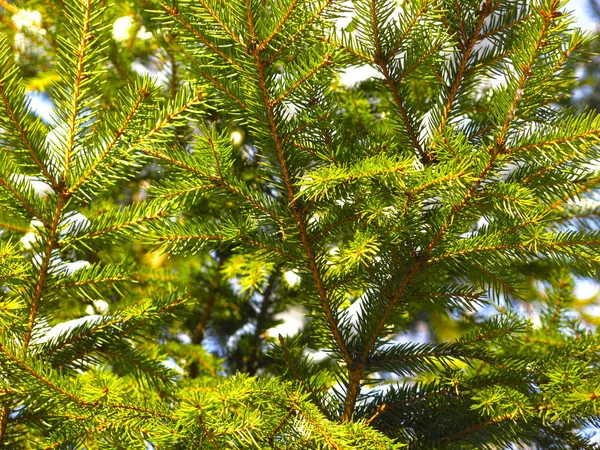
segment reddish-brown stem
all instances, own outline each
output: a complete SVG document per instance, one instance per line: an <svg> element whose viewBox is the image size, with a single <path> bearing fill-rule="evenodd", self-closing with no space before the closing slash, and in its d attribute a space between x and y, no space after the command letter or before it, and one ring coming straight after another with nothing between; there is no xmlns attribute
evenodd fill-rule
<svg viewBox="0 0 600 450"><path fill-rule="evenodd" d="M8 420L10 412L10 409L5 406L1 408L0 415L1 413L0 420L0 444L2 444L5 436L8 424Z"/></svg>
<svg viewBox="0 0 600 450"><path fill-rule="evenodd" d="M460 27L460 34L463 40L460 64L453 84L450 91L440 119L440 123L438 128L438 132L444 129L449 118L450 113L468 67L468 61L473 51L476 42L482 38L479 36L485 20L491 11L491 0L486 0L477 22L474 32L468 40L463 28L462 22L459 15ZM457 10L460 14L460 8L457 0Z"/></svg>
<svg viewBox="0 0 600 450"><path fill-rule="evenodd" d="M95 173L97 168L108 154L110 153L126 130L140 106L144 98L148 97L148 93L144 90L140 90L139 95L131 110L121 126L117 131L111 141L105 149L79 179L69 188L68 193L71 194L77 190L88 178L91 175Z"/></svg>
<svg viewBox="0 0 600 450"><path fill-rule="evenodd" d="M46 280L48 276L52 256L52 252L56 245L56 240L58 236L58 227L63 209L66 204L62 193L58 194L57 204L53 219L48 230L48 234L44 254L40 268L38 281L35 287L31 303L30 311L27 328L24 338L23 345L23 349L27 350L31 337L35 323L38 314Z"/></svg>
<svg viewBox="0 0 600 450"><path fill-rule="evenodd" d="M375 41L375 48L376 52L375 59L375 63L380 69L385 77L386 83L391 91L395 104L401 116L412 143L422 159L426 161L430 159L420 143L417 135L404 104L401 99L397 87L397 83L393 80L388 68L386 57L383 53L380 41L376 5L376 0L371 0L371 9L373 33L373 37Z"/></svg>
<svg viewBox="0 0 600 450"><path fill-rule="evenodd" d="M77 118L81 100L81 91L83 82L87 75L84 71L84 64L87 53L87 46L90 41L91 34L89 34L89 30L91 18L91 0L87 0L85 7L85 15L77 55L76 69L72 95L70 113L68 121L68 137L65 150L64 170L62 176L62 185L65 186L67 180L74 148L76 136Z"/></svg>
<svg viewBox="0 0 600 450"><path fill-rule="evenodd" d="M298 4L298 0L293 0L286 11L284 15L278 24L275 28L265 40L260 44L259 49L261 51L263 51L279 32L285 24L291 15Z"/></svg>
<svg viewBox="0 0 600 450"><path fill-rule="evenodd" d="M292 177L289 171L283 144L284 138L280 136L271 97L267 87L267 77L264 70L269 62L263 60L261 51L257 48L253 52L257 71L259 88L266 111L268 127L273 140L290 208L295 220L301 243L319 298L324 313L335 342L346 364L350 366L353 362L352 354L345 343L334 316L314 251L311 245L305 222L302 203L296 196L293 185ZM251 39L256 40L254 21L248 0L246 0L246 6Z"/></svg>
<svg viewBox="0 0 600 450"><path fill-rule="evenodd" d="M546 20L540 34L537 45L527 65L522 68L523 72L508 115L495 140L495 144L489 150L491 155L489 160L465 194L461 202L453 208L451 215L444 223L416 261L410 271L405 277L393 298L389 302L383 314L377 319L377 323L366 344L356 361L358 362L366 360L380 336L390 317L414 278L425 266L432 251L444 236L456 217L469 203L484 178L494 165L496 159L502 151L502 144L508 131L515 114L516 106L522 96L522 89L530 73L530 69L534 61L547 30L548 20ZM350 368L351 375L346 402L346 408L350 410L350 404L354 408L358 396L359 390L352 385L360 383L360 378L354 375L363 369L358 364ZM485 16L492 9L490 0L486 0L481 16ZM479 18L476 36L479 32L485 17ZM466 58L462 70L466 70ZM448 111L452 108L451 104L447 106ZM458 90L458 84L456 84L456 93ZM353 397L349 397L352 392Z"/></svg>
<svg viewBox="0 0 600 450"><path fill-rule="evenodd" d="M33 160L44 176L50 183L54 190L58 190L58 184L54 177L50 174L40 159L39 159L35 150L27 135L26 131L22 126L18 119L16 111L14 111L10 104L5 92L4 83L0 80L0 97L8 114L20 137L23 144L24 144Z"/></svg>

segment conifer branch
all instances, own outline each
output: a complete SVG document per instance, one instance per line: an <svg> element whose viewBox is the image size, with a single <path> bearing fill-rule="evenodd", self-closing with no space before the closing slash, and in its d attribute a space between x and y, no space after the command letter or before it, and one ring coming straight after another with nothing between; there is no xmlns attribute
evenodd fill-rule
<svg viewBox="0 0 600 450"><path fill-rule="evenodd" d="M292 210L310 271L314 282L329 326L332 332L335 342L339 349L344 360L348 364L352 364L353 358L345 343L334 316L312 246L311 245L302 213L302 206L295 194L292 179L290 175L283 146L283 140L279 134L275 114L267 85L267 79L264 72L267 63L261 59L261 55L256 49L253 53L258 77L259 87L267 116L269 131L274 143L283 180L289 204ZM251 38L256 39L254 21L250 6L249 0L246 0L247 17Z"/></svg>
<svg viewBox="0 0 600 450"><path fill-rule="evenodd" d="M251 244L253 246L271 251L271 252L276 253L284 257L290 261L297 261L297 258L285 251L271 246L267 244L259 242L246 236L241 229L241 238L242 242Z"/></svg>
<svg viewBox="0 0 600 450"><path fill-rule="evenodd" d="M600 141L600 130L591 130L586 132L550 140L513 148L508 148L503 151L504 154L509 154L531 150L540 150L546 148L550 148L557 145L579 141L584 141L585 138L596 138L599 139L589 144L589 147Z"/></svg>
<svg viewBox="0 0 600 450"><path fill-rule="evenodd" d="M191 33L213 51L234 68L237 70L244 70L234 60L229 57L223 52L213 43L209 39L203 35L193 26L186 20L180 15L177 8L171 8L167 3L161 3L161 5L166 12L180 23Z"/></svg>
<svg viewBox="0 0 600 450"><path fill-rule="evenodd" d="M473 253L477 253L491 251L497 251L513 249L527 249L529 246L529 244L523 243L518 243L516 244L501 244L492 246L482 247L477 247L454 251L450 253L443 254L443 255L431 258L428 261L428 263L432 263L437 262L450 258L454 258L458 256L467 255Z"/></svg>
<svg viewBox="0 0 600 450"><path fill-rule="evenodd" d="M429 3L430 0L425 0L422 4L421 8L419 9L410 21L401 35L397 40L388 53L385 63L388 63L390 59L396 52L404 42L407 37L414 28L419 22L419 19L424 16L429 6L431 6ZM373 5L373 2L370 4Z"/></svg>
<svg viewBox="0 0 600 450"><path fill-rule="evenodd" d="M174 157L165 154L153 148L141 148L140 151L152 157L166 161L174 165L185 169L193 173L206 177L206 173L199 169L188 164L184 161L182 161Z"/></svg>
<svg viewBox="0 0 600 450"><path fill-rule="evenodd" d="M415 198L416 195L421 193L432 187L440 184L449 183L455 180L458 180L468 174L464 171L444 177L440 177L433 180L422 185L407 193L406 195L409 199L411 198Z"/></svg>
<svg viewBox="0 0 600 450"><path fill-rule="evenodd" d="M140 107L144 99L148 97L149 93L144 87L138 91L138 96L133 106L121 125L120 126L110 142L103 151L79 178L79 179L72 183L70 188L68 188L67 193L68 195L72 195L90 176L96 174L100 165L111 152L126 131Z"/></svg>
<svg viewBox="0 0 600 450"><path fill-rule="evenodd" d="M563 164L569 161L578 155L580 153L577 149L572 153L548 166L544 167L535 173L529 176L523 180L523 183L528 183L537 178L545 174L550 171L559 167Z"/></svg>
<svg viewBox="0 0 600 450"><path fill-rule="evenodd" d="M220 164L213 141L209 138L208 141L211 147L219 175L219 179L214 177L180 159L168 155L153 148L142 148L139 150L148 155L163 160L196 174L206 179L211 182L213 186L223 188L242 198L262 212L268 214L277 224L282 224L281 219L272 211L258 201L247 195L238 188L226 180L220 166ZM191 189L198 190L208 189L212 186L201 186ZM169 193L169 196L174 196L178 193ZM139 143L135 145L141 145Z"/></svg>
<svg viewBox="0 0 600 450"><path fill-rule="evenodd" d="M201 75L206 79L212 83L218 90L224 93L233 100L245 110L249 109L247 104L228 89L215 77L209 73L205 71L200 71Z"/></svg>
<svg viewBox="0 0 600 450"><path fill-rule="evenodd" d="M99 229L84 235L76 239L80 239L87 238L85 239L94 238L100 236L104 234L113 232L134 226L146 222L155 220L155 219L167 216L170 213L167 211L158 211L158 212L146 215L142 217L135 218L132 220L125 221L117 225L112 226L105 228Z"/></svg>
<svg viewBox="0 0 600 450"><path fill-rule="evenodd" d="M223 179L216 184L220 187L224 188L242 198L249 203L255 207L260 211L267 214L272 219L281 226L283 226L283 221L279 216L259 202L243 192L243 191Z"/></svg>
<svg viewBox="0 0 600 450"><path fill-rule="evenodd" d="M453 435L441 438L443 441L452 442L457 440L469 434L471 434L483 428L500 423L507 420L511 420L515 421L515 417L513 413L508 413L503 415L495 417L468 428L460 432Z"/></svg>
<svg viewBox="0 0 600 450"><path fill-rule="evenodd" d="M348 53L362 60L366 63L371 63L369 64L377 65L376 60L369 55L359 52L358 50L345 45L335 40L330 37L321 37L320 40L337 48L338 49Z"/></svg>
<svg viewBox="0 0 600 450"><path fill-rule="evenodd" d="M512 293L518 290L505 281L501 279L498 275L483 267L479 265L471 263L465 263L466 265L475 269L483 273L490 278L502 286L505 292Z"/></svg>
<svg viewBox="0 0 600 450"><path fill-rule="evenodd" d="M523 222L515 226L502 231L502 235L511 234L518 230L541 222L551 212L557 209L571 198L573 198L597 185L600 181L600 177L590 180L588 183L584 183L576 189L568 192L552 204L545 207L541 214L529 220Z"/></svg>
<svg viewBox="0 0 600 450"><path fill-rule="evenodd" d="M519 79L518 86L515 92L511 106L508 110L508 114L499 134L496 138L496 148L495 152L502 151L502 147L504 146L506 135L512 122L515 117L517 105L523 95L523 89L526 82L532 75L532 68L538 54L543 45L543 41L548 31L548 27L552 20L552 14L548 15L540 11L540 14L544 19L540 33L533 51L528 62L520 67L522 73ZM557 5L554 1L551 6L557 7Z"/></svg>
<svg viewBox="0 0 600 450"><path fill-rule="evenodd" d="M0 87L0 143L9 148L0 163L0 289L0 437L1 447L30 441L42 448L109 445L126 449L142 442L153 447L275 446L380 449L533 445L587 449L582 424L596 416L599 336L568 316L568 308L584 308L573 296L573 276L593 274L600 265L600 210L591 191L598 186L599 121L596 113L582 115L556 104L570 89L568 62L574 59L585 36L571 29L558 0L442 0L422 0L410 5L391 0L357 0L351 7L337 0L276 0L266 9L260 0L235 0L224 6L217 0L152 0L158 12L133 1L127 35L109 37L104 9L96 10L96 0L65 0L41 9L26 0L14 16L0 21L8 37L0 58L9 71ZM299 300L312 316L299 339L279 342L270 357L261 355L271 336L271 317ZM503 304L497 317L487 319L476 311L491 302L524 297L542 309L539 328ZM19 93L31 88L50 91L56 122L48 128ZM336 74L366 62L383 76L347 89L330 85ZM401 343L392 338L420 320L431 326L432 343ZM165 89L127 77L133 61L164 74ZM203 352L200 345L205 335L220 347L221 358ZM175 310L185 300L172 291L182 289L203 303ZM275 374L273 379L231 375L237 369ZM236 125L244 127L244 146L230 143ZM11 60L16 53L29 78L21 81ZM342 33L331 22L354 12ZM41 75L48 60L57 74ZM452 325L438 334L438 318ZM32 44L23 48L15 32Z"/></svg>
<svg viewBox="0 0 600 450"><path fill-rule="evenodd" d="M198 90L198 93L193 97L173 111L168 112L165 117L162 117L154 127L147 133L144 136L140 137L136 143L132 145L130 152L149 142L154 137L166 128L172 126L172 122L176 119L180 118L183 114L193 107L199 104L203 98L204 95L202 90Z"/></svg>
<svg viewBox="0 0 600 450"><path fill-rule="evenodd" d="M596 187L600 182L600 177L596 177L576 185L576 187L561 198L555 201L554 203L547 207L547 211L551 211L556 209L566 202L569 198L575 198L579 196L585 192L590 190Z"/></svg>
<svg viewBox="0 0 600 450"><path fill-rule="evenodd" d="M288 7L283 16L275 28L265 40L259 45L258 49L261 53L277 35L286 23L296 8L298 4L298 0L292 0Z"/></svg>
<svg viewBox="0 0 600 450"><path fill-rule="evenodd" d="M273 429L269 435L267 439L268 442L271 447L274 448L274 441L278 434L282 428L296 412L294 409L290 409L288 412L279 422Z"/></svg>
<svg viewBox="0 0 600 450"><path fill-rule="evenodd" d="M31 205L29 203L9 182L9 181L1 177L0 178L0 184L4 186L14 197L16 199L24 206L26 210L30 213L37 219L47 228L51 227L50 226L44 217Z"/></svg>
<svg viewBox="0 0 600 450"><path fill-rule="evenodd" d="M323 3L312 16L301 25L297 27L295 32L288 38L284 44L267 58L264 62L265 67L267 67L285 50L289 47L290 43L292 42L304 33L305 29L307 28L316 20L323 14L323 12L338 0L327 0L323 2ZM266 44L262 49L266 48Z"/></svg>
<svg viewBox="0 0 600 450"><path fill-rule="evenodd" d="M334 441L332 436L318 423L313 419L312 415L304 411L299 403L294 399L290 399L293 405L297 412L307 420L323 437L330 447L336 450L343 450L341 446L336 442Z"/></svg>
<svg viewBox="0 0 600 450"><path fill-rule="evenodd" d="M319 158L319 154L313 150L308 147L297 142L293 142L292 144L293 146L302 150L306 152L312 156L316 158Z"/></svg>
<svg viewBox="0 0 600 450"><path fill-rule="evenodd" d="M23 342L23 348L26 353L29 344L39 310L41 300L44 293L44 289L47 277L49 276L49 272L53 249L57 246L58 227L62 214L63 209L65 206L65 200L61 191L57 195L57 205L54 213L53 220L47 230L48 235L36 285L33 294L31 301L29 317L26 331Z"/></svg>
<svg viewBox="0 0 600 450"><path fill-rule="evenodd" d="M480 40L483 40L491 36L502 33L519 24L524 22L533 17L533 13L525 14L518 18L497 28L488 31L484 33L480 33Z"/></svg>
<svg viewBox="0 0 600 450"><path fill-rule="evenodd" d="M217 170L218 176L220 181L223 182L224 178L223 172L221 168L221 164L218 156L214 141L210 136L206 136L206 140L208 141L215 163Z"/></svg>
<svg viewBox="0 0 600 450"><path fill-rule="evenodd" d="M65 289L76 288L93 284L112 284L116 282L120 282L125 280L124 276L119 275L119 276L101 278L99 279L91 279L83 281L62 284L60 288Z"/></svg>
<svg viewBox="0 0 600 450"><path fill-rule="evenodd" d="M199 0L200 5L208 12L211 17L228 36L239 45L247 51L248 49L245 43L233 32L229 28L225 22L216 14L205 0Z"/></svg>
<svg viewBox="0 0 600 450"><path fill-rule="evenodd" d="M173 197L179 197L196 192L212 189L218 186L215 184L209 184L203 185L196 186L181 190L172 191L159 195L159 198L169 199Z"/></svg>
<svg viewBox="0 0 600 450"><path fill-rule="evenodd" d="M543 82L548 82L552 77L554 75L564 66L571 57L573 53L579 49L583 43L582 37L576 40L577 41L572 42L568 49L561 51L561 57L557 60L555 64L552 68L544 78Z"/></svg>
<svg viewBox="0 0 600 450"><path fill-rule="evenodd" d="M442 131L445 127L457 96L468 67L469 59L477 42L481 39L480 33L486 18L490 15L493 9L491 0L486 0L481 9L474 31L470 38L466 35L463 22L460 17L460 6L458 0L456 0L458 18L462 43L460 43L461 55L458 71L455 77L442 112L438 129L438 133Z"/></svg>
<svg viewBox="0 0 600 450"><path fill-rule="evenodd" d="M78 440L85 436L91 436L97 433L101 433L102 431L120 426L137 431L141 434L150 436L154 434L149 430L140 426L135 425L131 423L123 423L122 419L120 418L114 420L106 421L90 429L87 429L82 432L75 435L76 436L71 436L63 440L57 441L50 445L44 448L44 450L50 450L58 448L73 441Z"/></svg>
<svg viewBox="0 0 600 450"><path fill-rule="evenodd" d="M158 418L162 419L166 419L174 423L176 419L172 415L166 414L162 412L149 409L134 405L108 403L104 405L109 408L128 410L146 414L149 416Z"/></svg>
<svg viewBox="0 0 600 450"><path fill-rule="evenodd" d="M467 76L472 75L479 71L484 67L488 67L494 64L504 60L513 53L510 49L504 52L501 52L490 58L486 61L466 68L463 79ZM476 136L490 132L491 128L486 127L480 130ZM450 87L445 86L449 91Z"/></svg>
<svg viewBox="0 0 600 450"><path fill-rule="evenodd" d="M408 112L400 96L397 81L393 79L387 65L386 55L383 54L379 33L378 14L376 3L377 0L371 0L372 31L375 44L375 63L381 71L385 78L387 85L391 92L396 106L397 107L412 143L417 152L424 161L429 161L430 157L423 148L420 142L414 127L408 115Z"/></svg>
<svg viewBox="0 0 600 450"><path fill-rule="evenodd" d="M0 351L5 355L24 372L28 374L49 388L74 402L79 405L84 406L94 406L97 404L84 401L73 394L65 390L40 373L35 370L26 363L10 352L0 342Z"/></svg>
<svg viewBox="0 0 600 450"><path fill-rule="evenodd" d="M228 237L224 235L176 235L174 236L160 236L156 239L161 242L169 242L185 240L224 240Z"/></svg>
<svg viewBox="0 0 600 450"><path fill-rule="evenodd" d="M341 225L350 221L361 218L361 214L354 214L344 218L338 221L324 229L320 231L316 235L310 236L309 240L311 243L323 237Z"/></svg>
<svg viewBox="0 0 600 450"><path fill-rule="evenodd" d="M496 147L491 152L491 157L475 181L467 191L462 201L454 208L449 220L445 221L438 232L426 247L415 263L413 267L406 276L396 293L378 320L376 325L360 355L359 360L363 361L367 358L394 310L414 277L418 274L427 262L428 256L445 234L454 219L468 203L484 178L493 166L496 158L500 153L504 139L513 118L515 108L522 94L522 88L530 73L530 67L534 62L542 41L545 36L549 18L546 18L528 65L522 68L523 72L519 82L519 86L515 91L515 95L509 111L513 111L506 119L496 139ZM352 396L347 395L347 403L353 410L359 393L358 384L361 378L356 375L351 378L348 393L352 392ZM470 54L484 19L485 14L489 14L491 5L490 0L486 0L480 17L478 21L477 32L471 40L471 49L466 52ZM510 291L515 290L486 269L479 267L477 268L499 282ZM354 370L358 372L362 367ZM458 84L455 91L458 92ZM466 59L463 64L466 66Z"/></svg>
<svg viewBox="0 0 600 450"><path fill-rule="evenodd" d="M8 223L0 222L0 228L7 230L10 230L21 233L27 233L29 230L29 228L21 227L14 225Z"/></svg>
<svg viewBox="0 0 600 450"><path fill-rule="evenodd" d="M299 371L287 345L283 337L279 333L278 340L282 351L283 359L286 365L286 369L290 372L293 377L301 386L304 392L307 392L317 407L324 416L331 420L331 415L324 406L313 390L309 387Z"/></svg>
<svg viewBox="0 0 600 450"><path fill-rule="evenodd" d="M130 367L134 367L141 371L146 372L158 379L159 379L167 385L171 382L171 377L165 375L153 370L146 365L143 365L138 361L132 358L129 358L120 351L113 351L109 350L105 347L98 349L99 353L107 355L113 359L118 359L124 361Z"/></svg>
<svg viewBox="0 0 600 450"><path fill-rule="evenodd" d="M406 77L413 71L417 68L427 59L434 54L443 47L444 42L440 42L433 46L424 54L411 65L404 70L400 79L396 81L396 85L404 78Z"/></svg>
<svg viewBox="0 0 600 450"><path fill-rule="evenodd" d="M307 81L319 71L323 67L330 64L330 55L323 55L322 60L307 73L303 77L298 80L284 92L275 99L271 101L270 107L273 107L282 101L293 92L297 90L299 86Z"/></svg>
<svg viewBox="0 0 600 450"><path fill-rule="evenodd" d="M81 39L78 45L76 55L77 59L76 61L75 76L73 82L70 108L67 125L67 141L65 145L64 170L61 181L62 187L66 189L68 174L70 170L72 154L74 149L77 132L77 125L83 85L84 80L87 76L84 65L87 58L87 47L90 42L95 39L90 30L92 0L83 0L84 9L85 7L81 32Z"/></svg>
<svg viewBox="0 0 600 450"><path fill-rule="evenodd" d="M492 246L482 247L477 247L454 251L440 256L429 259L427 262L432 263L441 261L445 259L476 253L507 250L515 249L530 250L532 245L529 243L517 243L513 244L500 244ZM550 249L555 247L584 246L592 246L600 244L600 240L588 239L590 240L581 240L562 242L535 243L537 250Z"/></svg>
<svg viewBox="0 0 600 450"><path fill-rule="evenodd" d="M357 400L361 392L361 386L362 378L366 365L364 362L356 362L362 360L357 358L349 367L348 385L344 402L344 408L342 418L343 421L347 422L353 420Z"/></svg>
<svg viewBox="0 0 600 450"><path fill-rule="evenodd" d="M81 332L62 339L59 343L51 345L48 349L44 350L44 354L52 354L68 346L73 346L85 339L98 335L103 331L118 330L115 337L119 338L123 336L132 335L136 329L144 324L152 321L168 313L182 304L184 300L183 298L177 298L176 300L162 307L158 310L152 311L148 315L148 308L138 310L124 318L123 316L117 315L113 318L109 320L101 322ZM70 359L75 360L81 357L85 353L77 353Z"/></svg>
<svg viewBox="0 0 600 450"><path fill-rule="evenodd" d="M16 112L13 108L7 96L7 94L4 81L0 79L0 96L5 109L9 117L20 137L22 142L36 165L40 170L46 179L50 182L52 187L56 192L60 189L57 181L49 172L38 156L36 151L28 136L27 131L22 126Z"/></svg>
<svg viewBox="0 0 600 450"><path fill-rule="evenodd" d="M201 405L196 405L197 409L199 410L198 415L198 421L200 425L204 431L203 437L207 437L215 450L219 450L220 448L217 442L213 433L206 425L203 418L202 413L202 409Z"/></svg>

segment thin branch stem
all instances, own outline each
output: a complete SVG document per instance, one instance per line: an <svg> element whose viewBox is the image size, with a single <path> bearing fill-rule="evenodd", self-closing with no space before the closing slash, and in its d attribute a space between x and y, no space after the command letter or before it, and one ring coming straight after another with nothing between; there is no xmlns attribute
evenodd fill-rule
<svg viewBox="0 0 600 450"><path fill-rule="evenodd" d="M29 317L27 325L27 330L24 337L23 344L24 351L26 351L30 342L31 337L40 306L41 299L43 295L46 280L49 274L49 270L52 257L52 252L56 245L58 236L58 227L65 204L64 193L58 192L57 205L54 213L53 220L48 230L48 234L40 268L38 280L36 284L31 302Z"/></svg>
<svg viewBox="0 0 600 450"><path fill-rule="evenodd" d="M85 0L85 15L83 19L81 34L81 38L77 52L77 58L75 76L73 87L73 93L71 97L71 102L70 113L68 119L68 133L67 142L65 148L64 169L61 182L63 189L67 184L67 180L77 136L77 124L81 99L83 82L87 75L84 70L84 65L87 54L87 48L88 44L91 40L90 28L91 16L91 0Z"/></svg>
<svg viewBox="0 0 600 450"><path fill-rule="evenodd" d="M81 176L78 180L74 182L68 190L68 195L72 195L91 175L96 174L99 166L102 162L111 152L125 132L133 119L144 99L148 97L149 94L144 88L138 91L138 96L133 106L111 141L104 150Z"/></svg>
<svg viewBox="0 0 600 450"><path fill-rule="evenodd" d="M414 127L408 115L408 112L400 96L397 86L397 81L393 80L392 76L388 68L386 59L383 54L379 33L379 28L377 12L376 0L371 0L372 28L376 54L374 59L376 64L380 69L385 77L386 83L391 91L395 104L401 116L411 141L423 161L429 161L429 156L427 155L420 142Z"/></svg>
<svg viewBox="0 0 600 450"><path fill-rule="evenodd" d="M3 105L20 137L21 141L24 145L36 165L40 170L44 176L50 183L52 187L56 192L59 188L58 182L49 172L38 156L30 140L29 139L26 131L21 124L16 112L11 105L6 94L4 82L0 80L0 97L2 100Z"/></svg>
<svg viewBox="0 0 600 450"><path fill-rule="evenodd" d="M317 263L317 258L311 245L303 214L303 207L294 190L294 183L290 174L283 143L284 139L280 136L270 94L267 87L267 77L264 71L269 61L264 61L260 52L256 49L253 53L255 61L261 95L266 112L270 134L273 140L289 204L295 219L300 239L307 261L327 322L344 361L349 365L353 363L352 355L345 343L331 307L320 269ZM254 20L251 11L249 0L246 0L247 17L250 30L251 38L256 39Z"/></svg>
<svg viewBox="0 0 600 450"><path fill-rule="evenodd" d="M0 412L1 416L0 417L0 444L2 444L7 430L8 422L10 411L10 410L7 406L3 406Z"/></svg>
<svg viewBox="0 0 600 450"><path fill-rule="evenodd" d="M459 16L459 21L460 35L462 38L462 51L458 71L455 77L446 102L444 107L438 128L438 132L444 129L446 125L460 87L468 68L468 62L476 43L481 39L480 34L481 30L486 19L492 10L491 0L486 0L483 6L473 33L468 40L464 29L464 25L460 15L460 7L457 0L457 9Z"/></svg>

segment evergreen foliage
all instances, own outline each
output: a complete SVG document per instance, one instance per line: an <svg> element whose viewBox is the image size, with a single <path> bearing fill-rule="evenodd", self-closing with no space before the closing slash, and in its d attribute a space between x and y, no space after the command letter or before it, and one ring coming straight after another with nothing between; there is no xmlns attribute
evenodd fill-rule
<svg viewBox="0 0 600 450"><path fill-rule="evenodd" d="M594 56L577 65L578 75L578 80L577 87L573 96L569 99L569 103L582 109L587 108L598 110L600 106L598 87L598 41L597 36L598 24L600 21L600 2L597 0L587 0L583 5L588 19L596 22L596 36L589 41L590 53Z"/></svg>
<svg viewBox="0 0 600 450"><path fill-rule="evenodd" d="M574 312L574 279L596 276L600 256L597 201L600 116L560 106L574 86L573 63L582 60L586 37L573 26L561 0L355 0L153 0L109 5L99 0L0 1L0 444L6 448L367 449L597 448L586 434L598 425L600 335ZM377 74L357 87L341 85L340 74L352 67ZM295 336L282 336L281 319L300 312L306 317ZM51 116L36 113L30 100L40 93L53 105ZM415 329L425 320L432 330L429 339L419 340ZM128 25L125 36L111 29L119 21ZM541 314L519 314L519 306Z"/></svg>

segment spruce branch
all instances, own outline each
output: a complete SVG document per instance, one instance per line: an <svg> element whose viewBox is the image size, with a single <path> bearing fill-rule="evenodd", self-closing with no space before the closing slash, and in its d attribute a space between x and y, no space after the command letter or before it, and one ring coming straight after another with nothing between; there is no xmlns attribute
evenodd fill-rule
<svg viewBox="0 0 600 450"><path fill-rule="evenodd" d="M291 16L299 5L299 0L293 0L288 6L283 15L273 30L266 39L261 42L258 50L262 52L279 33L286 24Z"/></svg>
<svg viewBox="0 0 600 450"><path fill-rule="evenodd" d="M270 66L285 50L289 48L289 45L301 36L308 29L330 8L336 3L336 0L320 0L321 3L317 5L313 13L298 27L296 27L295 31L283 42L281 46L273 51L271 55L269 55L265 62L265 67ZM257 50L260 53L267 49L268 44L275 38L273 37L267 37L259 46ZM282 26L285 24L282 20Z"/></svg>
<svg viewBox="0 0 600 450"><path fill-rule="evenodd" d="M469 64L469 60L476 44L482 38L480 34L485 20L501 2L496 3L496 7L493 4L491 0L486 0L483 4L472 34L468 37L464 22L461 16L461 5L457 0L456 5L456 11L458 23L460 39L457 46L460 50L460 60L457 72L453 78L453 82L447 95L447 99L444 105L440 119L439 118L438 132L442 132L448 121L461 85L464 79Z"/></svg>
<svg viewBox="0 0 600 450"><path fill-rule="evenodd" d="M593 448L582 433L597 417L599 336L584 326L600 322L588 310L594 299L577 300L572 277L595 277L600 261L599 205L596 201L599 118L559 104L573 86L572 73L587 37L572 29L559 0L484 1L428 0L398 4L392 0L334 1L258 0L154 0L156 12L135 1L124 10L90 1L67 0L49 8L25 2L15 15L0 20L7 41L0 47L0 145L0 294L0 444L55 448L85 446L180 448L262 447L391 449L480 448L522 445L543 448ZM28 107L26 90L47 90L54 110L49 124ZM282 339L267 356L261 354L279 330L278 317L292 317L299 327L294 338ZM351 87L343 85L345 70L367 65L377 76ZM158 75L158 82L133 75L139 69Z"/></svg>
<svg viewBox="0 0 600 450"><path fill-rule="evenodd" d="M450 216L441 226L415 262L412 268L405 277L400 286L378 319L375 326L361 352L358 361L364 361L368 357L397 305L413 279L425 266L429 255L441 240L456 217L468 204L488 172L494 167L494 163L499 154L507 132L513 118L517 103L521 97L523 86L530 74L530 68L534 63L542 41L545 37L550 20L549 14L543 20L541 28L534 49L529 55L528 63L522 67L521 75L509 110L514 112L507 116L495 140L495 148L490 148L490 157L479 174L475 177L475 181L469 188L461 201L454 207ZM347 398L347 411L353 410L360 391L360 383L363 366L360 365L352 369ZM490 12L491 2L486 2L483 9L483 13ZM470 53L469 46L474 45L475 39L465 47L465 51ZM450 109L446 106L443 117L447 117ZM479 28L483 25L483 20L480 16L478 20ZM484 269L479 269L491 276L492 274ZM511 288L507 284L501 281L505 288ZM458 93L458 84L455 89Z"/></svg>
<svg viewBox="0 0 600 450"><path fill-rule="evenodd" d="M202 7L209 15L214 22L217 23L220 28L235 42L247 51L248 49L246 45L243 40L230 29L227 25L216 13L209 5L208 1L204 0L200 0L200 4Z"/></svg>
<svg viewBox="0 0 600 450"><path fill-rule="evenodd" d="M379 27L380 27L378 14L379 10L377 0L370 0L372 34L375 45L375 50L374 61L384 75L387 84L392 93L395 104L405 125L413 145L423 161L428 161L429 157L423 148L416 133L415 128L411 120L397 88L399 80L394 80L387 65L388 59L393 53L384 54L380 37ZM408 26L404 33L409 33L412 26ZM435 49L431 49L432 54Z"/></svg>
<svg viewBox="0 0 600 450"><path fill-rule="evenodd" d="M294 189L292 179L290 175L282 142L278 129L275 113L270 95L267 88L267 80L264 72L266 64L259 50L255 48L253 52L260 90L267 117L269 131L274 143L287 197L294 216L307 261L326 317L336 343L345 362L350 365L353 361L352 355L346 346L333 313L313 249L310 243L302 211L302 207L297 198ZM254 19L248 0L246 0L247 19L250 31L250 38L256 40Z"/></svg>
<svg viewBox="0 0 600 450"><path fill-rule="evenodd" d="M29 345L37 317L39 310L42 297L44 293L44 289L49 273L53 249L57 246L58 234L58 227L65 204L65 200L60 192L57 197L55 209L51 224L48 226L46 242L37 280L30 303L30 310L27 325L27 331L24 337L23 344L23 349L26 351Z"/></svg>
<svg viewBox="0 0 600 450"><path fill-rule="evenodd" d="M83 406L89 406L93 404L86 401L69 392L58 385L52 380L52 373L49 369L41 368L37 369L29 364L9 349L0 343L0 352L4 357L2 358L8 366L9 364L16 369L19 373L27 375L38 382L72 401L77 404Z"/></svg>
<svg viewBox="0 0 600 450"><path fill-rule="evenodd" d="M88 54L88 46L95 38L90 31L92 16L92 0L86 0L83 4L84 9L83 14L83 19L79 43L75 53L76 57L75 73L72 85L73 92L71 96L71 103L67 121L67 141L64 148L64 164L63 162L64 171L62 175L61 184L65 185L68 177L71 164L72 155L74 151L75 142L77 131L78 116L80 115L81 101L81 97L84 81L88 75L85 71L85 64Z"/></svg>
<svg viewBox="0 0 600 450"><path fill-rule="evenodd" d="M58 182L50 173L43 162L41 157L39 148L40 140L39 132L40 126L39 120L32 119L32 114L24 100L14 98L24 96L20 85L21 79L16 75L17 69L9 60L9 49L5 36L0 36L0 66L5 74L0 80L0 98L5 111L7 115L0 123L9 130L13 129L15 134L19 137L19 143L23 144L34 163L51 185L54 190L58 190Z"/></svg>
<svg viewBox="0 0 600 450"><path fill-rule="evenodd" d="M237 70L244 70L233 59L218 48L215 43L212 42L187 20L183 17L181 15L176 7L174 8L165 3L160 4L168 15L172 16L176 20L196 38L218 55L228 64Z"/></svg>
<svg viewBox="0 0 600 450"><path fill-rule="evenodd" d="M130 110L119 126L110 142L89 166L81 176L71 184L68 190L68 194L71 195L76 191L92 177L97 176L101 170L101 166L107 157L113 150L121 138L127 131L134 118L140 109L142 103L150 94L147 85L142 85L138 90L138 95Z"/></svg>

